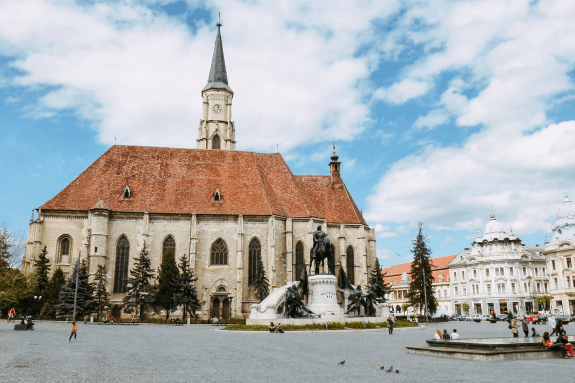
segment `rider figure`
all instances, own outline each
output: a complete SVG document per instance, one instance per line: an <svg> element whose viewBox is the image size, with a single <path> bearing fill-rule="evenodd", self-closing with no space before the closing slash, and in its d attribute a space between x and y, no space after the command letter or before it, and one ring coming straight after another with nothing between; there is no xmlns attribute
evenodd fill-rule
<svg viewBox="0 0 575 383"><path fill-rule="evenodd" d="M319 249L320 245L325 243L326 235L322 230L321 224L320 226L318 226L316 231L313 234L313 241L312 256L316 256L315 255Z"/></svg>

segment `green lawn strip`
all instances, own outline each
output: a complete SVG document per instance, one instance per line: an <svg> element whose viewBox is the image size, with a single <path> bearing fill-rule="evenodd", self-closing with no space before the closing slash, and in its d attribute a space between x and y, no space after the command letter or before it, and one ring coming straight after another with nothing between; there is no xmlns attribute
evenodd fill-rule
<svg viewBox="0 0 575 383"><path fill-rule="evenodd" d="M361 329L364 329L364 324L359 321L358 322L342 323L333 322L329 324L328 328L323 324L318 323L316 324L294 325L287 324L283 325L284 331L329 330ZM223 330L240 331L269 331L269 326L263 325L255 325L235 324L226 326ZM380 323L365 323L365 329L386 328L388 323L382 322ZM394 327L415 327L416 323L399 321L394 324Z"/></svg>

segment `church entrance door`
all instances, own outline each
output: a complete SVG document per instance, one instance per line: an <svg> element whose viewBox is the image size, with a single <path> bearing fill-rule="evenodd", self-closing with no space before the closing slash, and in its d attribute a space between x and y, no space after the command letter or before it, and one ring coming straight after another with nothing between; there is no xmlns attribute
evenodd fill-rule
<svg viewBox="0 0 575 383"><path fill-rule="evenodd" d="M217 298L213 298L212 302L211 317L212 318L218 318L218 320L221 319L220 316L220 302L219 298L215 297Z"/></svg>
<svg viewBox="0 0 575 383"><path fill-rule="evenodd" d="M230 300L227 298L226 297L223 301L222 308L222 318L225 323L229 322L230 318Z"/></svg>

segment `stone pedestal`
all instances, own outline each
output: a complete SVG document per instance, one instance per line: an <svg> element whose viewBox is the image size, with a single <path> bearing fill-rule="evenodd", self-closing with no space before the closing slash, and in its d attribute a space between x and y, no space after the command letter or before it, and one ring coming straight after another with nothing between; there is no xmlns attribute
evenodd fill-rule
<svg viewBox="0 0 575 383"><path fill-rule="evenodd" d="M311 276L308 279L309 289L308 308L317 315L321 315L323 319L333 315L338 316L343 316L343 310L337 303L336 290L337 278L333 275L324 275L320 274Z"/></svg>

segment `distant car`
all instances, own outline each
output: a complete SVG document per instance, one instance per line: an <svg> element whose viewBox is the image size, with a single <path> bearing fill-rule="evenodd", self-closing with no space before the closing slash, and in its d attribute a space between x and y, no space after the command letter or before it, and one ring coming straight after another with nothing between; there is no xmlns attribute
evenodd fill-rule
<svg viewBox="0 0 575 383"><path fill-rule="evenodd" d="M465 319L467 321L482 320L482 315L480 314L473 314L469 316Z"/></svg>
<svg viewBox="0 0 575 383"><path fill-rule="evenodd" d="M507 314L497 314L496 317L498 321L506 321L507 319Z"/></svg>
<svg viewBox="0 0 575 383"><path fill-rule="evenodd" d="M565 314L555 315L555 321L560 320L564 323L562 324L568 324L571 320L571 316Z"/></svg>
<svg viewBox="0 0 575 383"><path fill-rule="evenodd" d="M456 317L460 316L456 314L452 315L449 315L448 318L449 321L456 320L457 320Z"/></svg>
<svg viewBox="0 0 575 383"><path fill-rule="evenodd" d="M481 314L481 320L483 320L487 321L491 319L493 317L490 315L483 314L482 316Z"/></svg>

